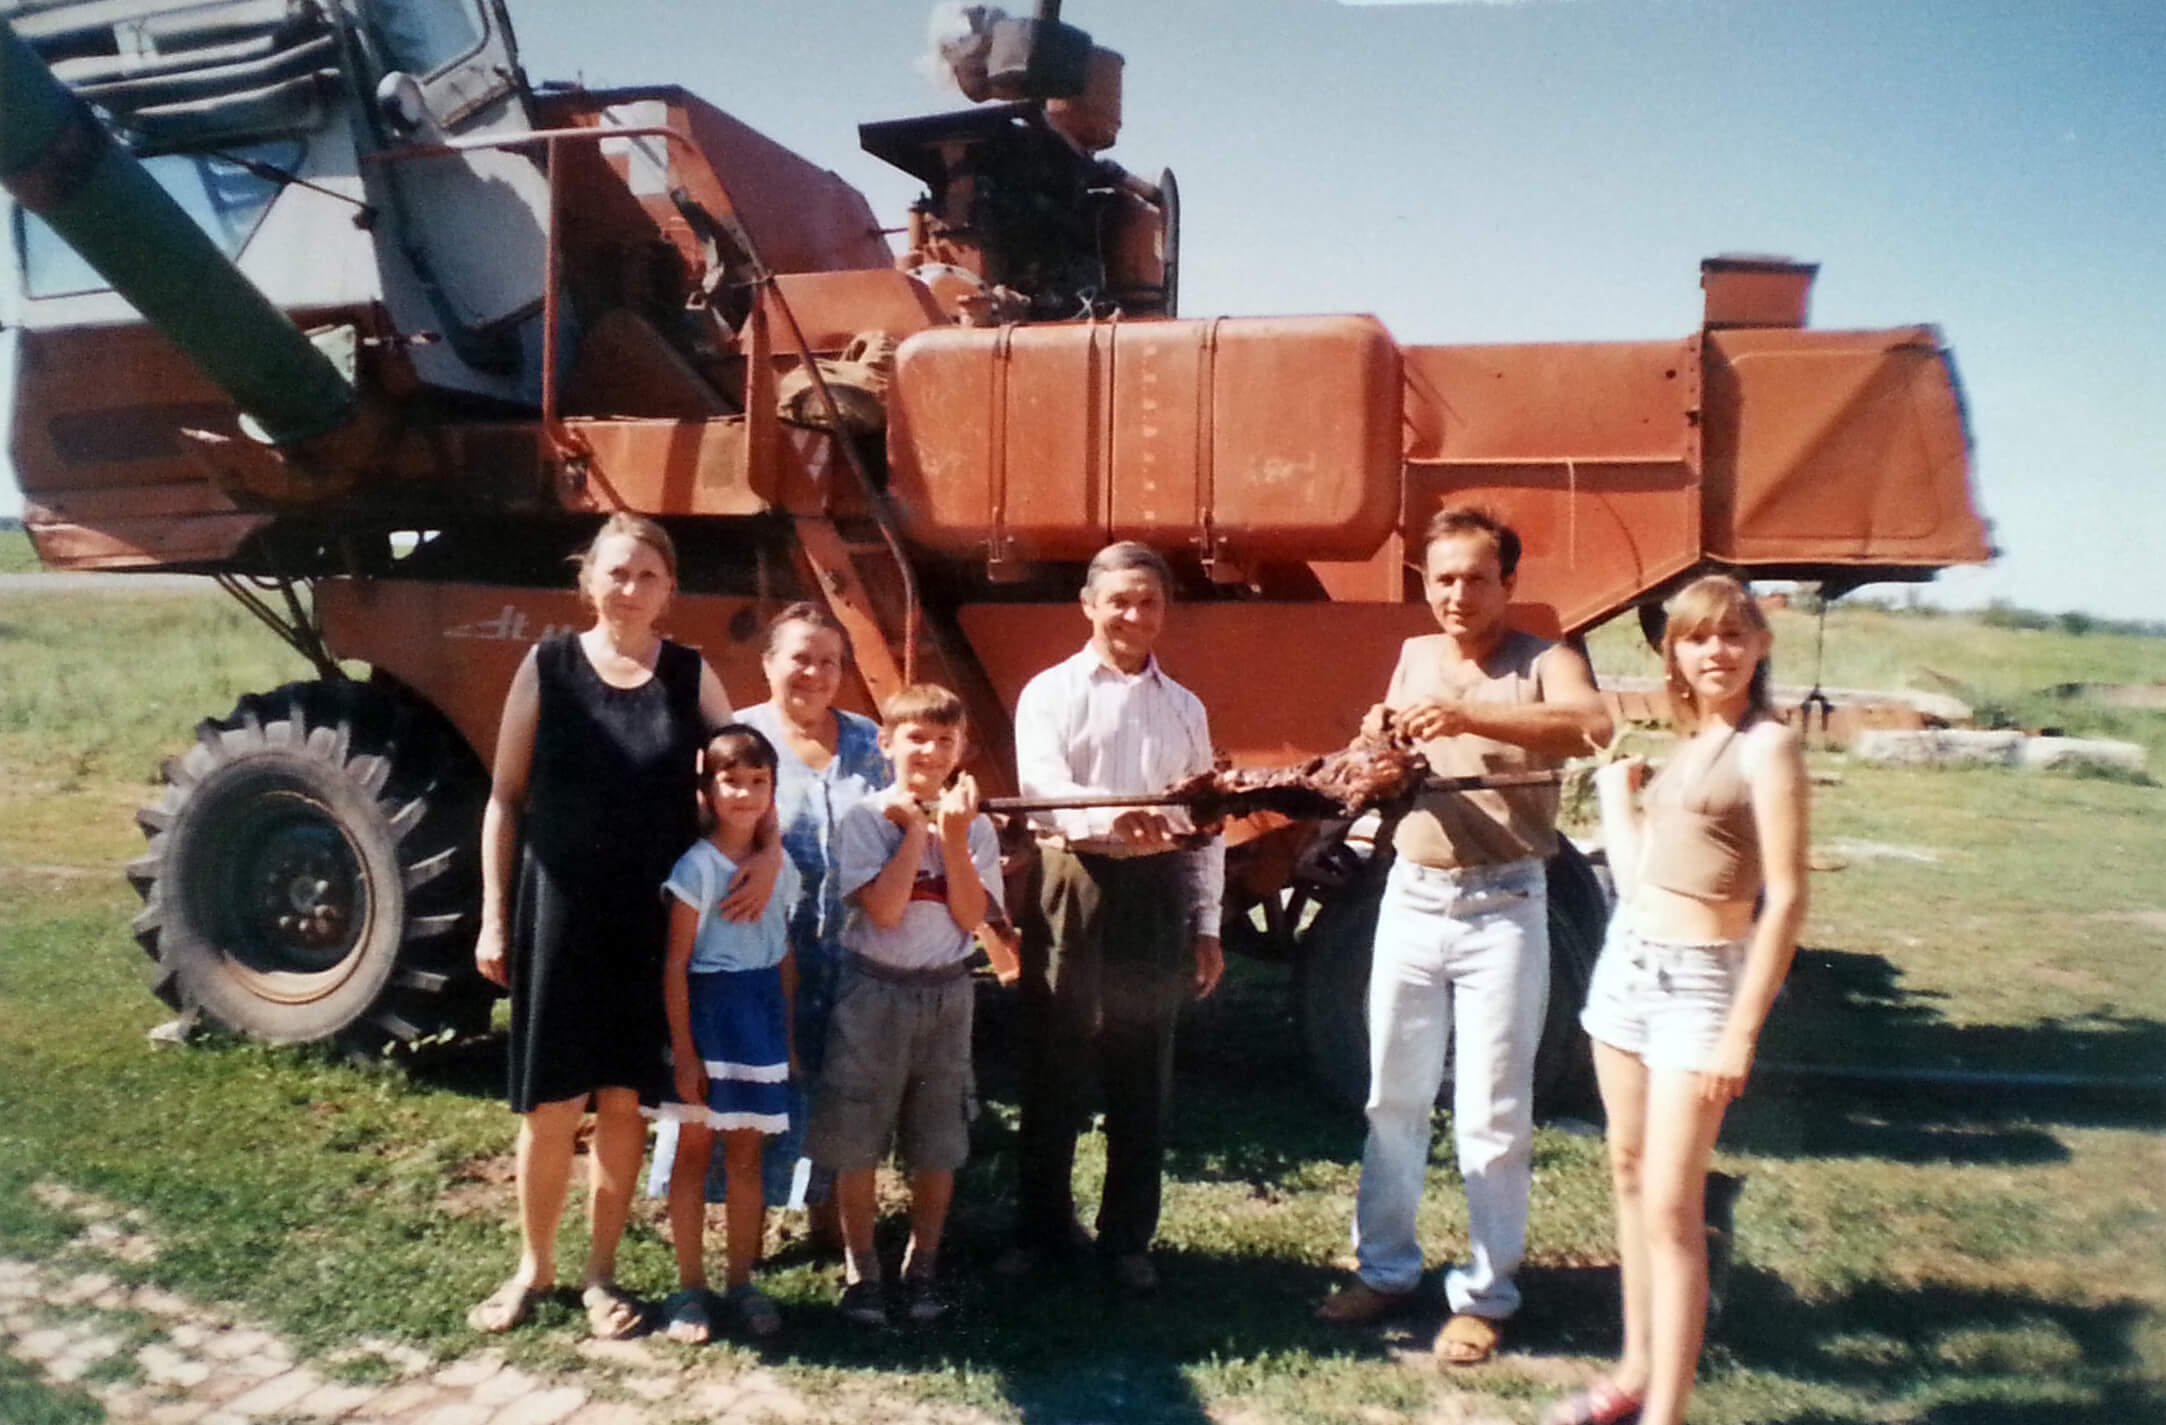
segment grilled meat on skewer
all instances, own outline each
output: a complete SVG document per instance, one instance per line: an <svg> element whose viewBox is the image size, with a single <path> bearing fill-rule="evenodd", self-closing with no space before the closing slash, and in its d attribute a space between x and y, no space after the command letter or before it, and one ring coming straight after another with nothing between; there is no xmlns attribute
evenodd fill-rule
<svg viewBox="0 0 2166 1425"><path fill-rule="evenodd" d="M1187 806L1199 827L1263 810L1298 818L1354 817L1374 806L1397 801L1411 794L1429 770L1421 754L1389 737L1362 736L1347 747L1289 767L1236 769L1223 764L1175 783L1163 795L1168 803Z"/></svg>

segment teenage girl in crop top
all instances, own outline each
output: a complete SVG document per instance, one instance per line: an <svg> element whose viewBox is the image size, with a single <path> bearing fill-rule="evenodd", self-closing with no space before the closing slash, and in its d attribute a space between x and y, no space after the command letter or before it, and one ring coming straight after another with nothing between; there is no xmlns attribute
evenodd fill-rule
<svg viewBox="0 0 2166 1425"><path fill-rule="evenodd" d="M1625 1351L1613 1374L1551 1408L1544 1425L1633 1421L1670 1425L1681 1420L1693 1380L1706 1314L1705 1176L1724 1112L1747 1078L1760 1028L1787 971L1806 908L1806 785L1798 737L1768 711L1767 685L1771 632L1749 593L1732 579L1710 576L1688 586L1670 604L1662 654L1673 717L1684 740L1633 808L1645 767L1635 759L1619 759L1597 774L1605 840L1620 902L1591 983L1582 1022L1590 1034L1608 1127L1623 1287Z"/></svg>

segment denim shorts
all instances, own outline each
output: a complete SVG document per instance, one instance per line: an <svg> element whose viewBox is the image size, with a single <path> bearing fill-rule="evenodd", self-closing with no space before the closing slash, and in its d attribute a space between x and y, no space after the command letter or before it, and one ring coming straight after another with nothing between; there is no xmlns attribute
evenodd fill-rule
<svg viewBox="0 0 2166 1425"><path fill-rule="evenodd" d="M1739 988L1748 940L1688 943L1650 940L1630 927L1626 910L1614 915L1591 980L1580 1024L1593 1039L1639 1057L1648 1067L1703 1072L1712 1067L1714 1053Z"/></svg>

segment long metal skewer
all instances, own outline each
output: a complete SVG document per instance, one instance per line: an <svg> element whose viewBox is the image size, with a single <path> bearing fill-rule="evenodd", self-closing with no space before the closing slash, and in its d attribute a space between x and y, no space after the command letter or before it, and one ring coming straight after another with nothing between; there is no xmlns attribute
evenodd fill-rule
<svg viewBox="0 0 2166 1425"><path fill-rule="evenodd" d="M980 808L990 814L1019 814L1069 809L1192 806L1207 802L1237 800L1243 793L1211 789L1176 797L1165 793L1080 795L1071 797L1005 797L984 799ZM1558 784L1564 775L1560 769L1541 770L1451 777L1428 777L1419 784L1419 791L1456 792ZM1253 792L1266 793L1281 788L1255 788Z"/></svg>

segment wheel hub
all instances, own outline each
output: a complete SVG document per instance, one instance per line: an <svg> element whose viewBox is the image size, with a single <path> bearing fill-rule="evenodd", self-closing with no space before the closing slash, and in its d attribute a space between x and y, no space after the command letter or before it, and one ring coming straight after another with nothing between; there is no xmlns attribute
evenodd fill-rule
<svg viewBox="0 0 2166 1425"><path fill-rule="evenodd" d="M227 891L214 911L219 940L242 969L273 982L258 983L258 992L277 999L306 999L333 989L342 976L337 973L353 953L370 914L369 893L358 854L327 808L309 797L290 790L258 795L235 809L224 835Z"/></svg>

